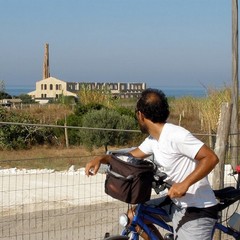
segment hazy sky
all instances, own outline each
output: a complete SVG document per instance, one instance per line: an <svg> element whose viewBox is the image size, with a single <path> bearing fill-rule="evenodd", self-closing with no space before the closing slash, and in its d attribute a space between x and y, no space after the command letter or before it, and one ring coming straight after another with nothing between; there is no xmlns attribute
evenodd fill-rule
<svg viewBox="0 0 240 240"><path fill-rule="evenodd" d="M35 86L35 82L42 79L42 71L45 43L49 43L50 57L50 71L52 77L71 82L91 81L104 82L146 82L149 87L162 86L172 86L176 87L195 86L219 87L231 84L232 19L231 14L232 8L230 0L0 0L0 80L4 80L5 86L22 85L28 85Z"/></svg>

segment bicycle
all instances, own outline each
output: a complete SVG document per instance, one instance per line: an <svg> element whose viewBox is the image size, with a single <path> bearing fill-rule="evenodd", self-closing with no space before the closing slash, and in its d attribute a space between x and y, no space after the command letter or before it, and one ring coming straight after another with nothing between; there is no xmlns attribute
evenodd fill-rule
<svg viewBox="0 0 240 240"><path fill-rule="evenodd" d="M132 220L131 224L129 224L129 219L127 214L122 214L119 219L120 223L124 228L120 235L116 235L110 236L108 232L105 235L104 240L138 240L141 233L136 231L137 224L145 233L147 233L151 240L173 240L173 228L170 223L163 219L169 217L167 213L161 206L155 207L143 204L138 204L135 210L135 214ZM215 195L219 202L218 205L219 213L220 213L234 203L240 200L240 190L239 186L240 172L240 167L237 167L236 170L231 174L233 175L237 174L238 175L236 187L228 187L218 190L214 190ZM212 239L216 230L216 229L232 237L237 240L240 240L240 215L234 212L230 218L227 225L225 225L221 222L219 218L214 227L212 234ZM157 195L165 189L171 187L164 182L165 174L155 175L154 181L154 185L153 187ZM168 232L163 237L159 238L159 233L161 237L163 235L158 231L157 233L152 231L149 227L143 220L143 219L163 229ZM172 201L167 196L166 201ZM162 216L160 218L156 216Z"/></svg>

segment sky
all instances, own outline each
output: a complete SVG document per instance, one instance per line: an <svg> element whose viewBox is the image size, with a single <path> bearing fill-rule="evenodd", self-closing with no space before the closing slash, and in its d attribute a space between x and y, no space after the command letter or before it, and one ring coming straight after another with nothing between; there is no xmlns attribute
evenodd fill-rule
<svg viewBox="0 0 240 240"><path fill-rule="evenodd" d="M168 86L177 88L181 87L223 87L230 85L232 81L232 1L228 0L0 0L0 56L0 80L4 81L6 88L12 86L35 86L36 81L42 80L42 73L45 43L49 43L50 67L50 75L64 81L71 82L146 82L148 87Z"/></svg>

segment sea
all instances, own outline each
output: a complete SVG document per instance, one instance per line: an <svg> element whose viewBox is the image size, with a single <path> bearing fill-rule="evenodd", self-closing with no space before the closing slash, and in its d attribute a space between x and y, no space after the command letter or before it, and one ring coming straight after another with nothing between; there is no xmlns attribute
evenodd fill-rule
<svg viewBox="0 0 240 240"><path fill-rule="evenodd" d="M149 87L161 89L166 95L168 97L177 97L175 98L187 96L198 97L206 97L207 95L207 89L206 89L203 87L181 87L161 86L147 86ZM26 94L30 92L35 90L35 86L23 86L18 85L14 86L6 86L5 92L11 95L16 97L20 95L21 94Z"/></svg>
<svg viewBox="0 0 240 240"><path fill-rule="evenodd" d="M22 94L26 94L30 92L35 90L35 86L27 86L21 85L17 85L15 86L6 86L5 88L5 92L14 97L16 97Z"/></svg>

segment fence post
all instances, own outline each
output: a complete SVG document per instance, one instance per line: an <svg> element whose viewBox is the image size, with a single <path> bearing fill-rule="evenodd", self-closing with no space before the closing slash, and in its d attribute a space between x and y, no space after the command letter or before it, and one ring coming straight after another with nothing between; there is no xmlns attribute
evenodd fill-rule
<svg viewBox="0 0 240 240"><path fill-rule="evenodd" d="M64 128L65 132L65 138L66 148L69 148L68 134L67 123L66 118L66 114L65 116Z"/></svg>
<svg viewBox="0 0 240 240"><path fill-rule="evenodd" d="M216 141L215 148L214 150L219 159L219 164L214 168L213 173L213 177L214 181L212 181L212 188L217 190L224 187L224 162L226 154L226 150L229 134L231 118L232 104L228 103L222 103L217 131ZM215 233L214 238L216 240L220 240L221 238L221 232L217 230Z"/></svg>

